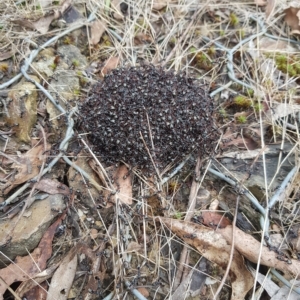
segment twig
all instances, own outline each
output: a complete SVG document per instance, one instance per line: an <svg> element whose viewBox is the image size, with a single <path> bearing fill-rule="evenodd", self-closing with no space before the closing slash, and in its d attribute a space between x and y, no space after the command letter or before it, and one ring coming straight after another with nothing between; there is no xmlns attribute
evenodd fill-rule
<svg viewBox="0 0 300 300"><path fill-rule="evenodd" d="M276 203L276 202L284 200L283 197L286 195L283 195L284 192L289 183L293 180L292 179L298 170L299 169L298 167L294 167L288 174L276 192L271 198L268 204L268 209L271 209Z"/></svg>
<svg viewBox="0 0 300 300"><path fill-rule="evenodd" d="M23 70L26 72L33 61L40 51L44 49L50 45L55 42L60 38L75 30L80 28L86 24L87 23L89 23L95 19L95 15L96 14L92 13L86 22L81 23L77 24L72 27L67 29L61 33L56 36L55 36L36 49L31 52L30 56L26 59L25 58L25 62L23 66ZM22 73L20 73L8 81L0 85L0 90L5 88L9 86L18 80L22 77Z"/></svg>
<svg viewBox="0 0 300 300"><path fill-rule="evenodd" d="M160 173L153 159L149 149L143 137L141 132L140 131L140 136L142 140L146 150L150 158L155 170L157 175L159 179L159 184L161 184L162 180Z"/></svg>
<svg viewBox="0 0 300 300"><path fill-rule="evenodd" d="M243 193L251 202L259 211L262 215L265 215L266 211L260 204L256 198L250 193L250 191L243 186ZM231 185L231 186L236 187L237 183L237 182L231 179L230 178L230 177L219 172L211 168L208 168L208 172L209 172L222 179Z"/></svg>
<svg viewBox="0 0 300 300"><path fill-rule="evenodd" d="M249 88L255 90L254 86L251 85L240 80L236 78L233 66L233 58L234 54L240 47L246 43L263 35L273 39L286 41L286 42L290 43L291 42L296 44L300 44L300 42L298 41L293 40L277 36L276 37L272 35L267 33L267 29L263 21L251 14L250 18L254 20L259 25L260 29L260 31L242 40L236 45L231 49L228 48L221 44L216 41L214 41L207 37L201 37L204 41L213 43L215 46L221 50L225 51L227 54L227 63L228 75L231 80L247 88ZM211 93L211 97L215 96L218 93L222 91L228 87L227 85L224 85L219 88Z"/></svg>
<svg viewBox="0 0 300 300"><path fill-rule="evenodd" d="M1 151L0 152L0 156L2 156L10 160L19 165L20 165L22 164L10 156L6 154Z"/></svg>
<svg viewBox="0 0 300 300"><path fill-rule="evenodd" d="M140 300L146 300L148 299L144 297L138 290L130 288L130 283L127 281L124 282L126 286L132 294Z"/></svg>
<svg viewBox="0 0 300 300"><path fill-rule="evenodd" d="M192 183L192 185L190 191L188 207L188 210L184 220L188 222L189 221L191 220L195 205L197 195L200 185L198 181L198 179L200 176L200 171L201 161L200 157L198 157L195 169L195 177ZM182 274L184 273L184 266L187 259L188 252L188 248L185 244L184 247L181 252L180 257L178 264L178 267L174 281L174 290L178 287L180 283L182 278Z"/></svg>
<svg viewBox="0 0 300 300"><path fill-rule="evenodd" d="M240 199L240 195L238 195L236 201L236 205L234 218L232 224L232 236L231 245L230 254L226 270L224 275L216 292L213 299L216 300L223 287L228 276L233 258L235 245L235 233L236 223L238 212L239 203Z"/></svg>
<svg viewBox="0 0 300 300"><path fill-rule="evenodd" d="M191 155L188 155L172 172L166 177L163 178L161 182L162 185L166 183L167 181L173 177L183 168L186 163L191 157Z"/></svg>

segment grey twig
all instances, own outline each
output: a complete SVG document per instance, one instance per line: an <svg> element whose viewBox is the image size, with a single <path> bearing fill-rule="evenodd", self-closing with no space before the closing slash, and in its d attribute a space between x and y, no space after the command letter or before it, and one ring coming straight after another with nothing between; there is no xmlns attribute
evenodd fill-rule
<svg viewBox="0 0 300 300"><path fill-rule="evenodd" d="M236 51L243 45L248 42L260 36L264 35L268 37L273 39L286 41L290 43L291 42L296 44L300 44L300 42L298 41L293 40L277 36L273 36L273 35L267 33L267 28L264 23L260 18L253 15L249 16L253 20L258 24L260 28L260 32L258 32L242 40L236 45L231 49L228 48L216 41L214 41L207 37L202 37L203 40L207 42L212 43L219 49L225 51L227 54L227 63L228 75L231 80L247 88L252 89L256 89L252 85L244 82L236 78L234 71L233 64L233 56ZM225 85L219 88L211 93L210 96L212 97L214 96L228 87Z"/></svg>
<svg viewBox="0 0 300 300"><path fill-rule="evenodd" d="M291 181L294 176L298 170L298 167L295 166L288 174L274 195L273 195L268 204L268 209L271 209L278 201L283 200L283 198L282 196L285 191L287 186Z"/></svg>
<svg viewBox="0 0 300 300"><path fill-rule="evenodd" d="M148 299L144 297L137 289L131 288L130 287L131 284L127 281L125 281L125 284L131 293L140 300L146 300Z"/></svg>
<svg viewBox="0 0 300 300"><path fill-rule="evenodd" d="M259 211L264 217L266 213L266 211L260 204L256 198L251 194L249 190L244 187L242 187L242 194L244 194ZM229 177L211 168L209 168L208 171L218 177L222 179L231 185L231 186L236 187L237 183L237 182L233 180Z"/></svg>
<svg viewBox="0 0 300 300"><path fill-rule="evenodd" d="M26 59L25 58L25 62L23 66L23 71L27 72L27 71L29 67L40 51L44 49L50 45L55 42L60 38L75 30L80 28L88 23L89 23L95 19L95 15L96 14L92 13L86 22L80 23L77 24L67 29L61 33L55 36L36 49L31 52L30 56ZM18 80L22 77L22 73L20 73L8 81L0 85L0 90L5 88L9 86Z"/></svg>
<svg viewBox="0 0 300 300"><path fill-rule="evenodd" d="M184 166L189 159L190 159L191 155L189 155L174 169L173 170L168 176L163 178L161 182L162 185L166 183L166 182L177 174Z"/></svg>

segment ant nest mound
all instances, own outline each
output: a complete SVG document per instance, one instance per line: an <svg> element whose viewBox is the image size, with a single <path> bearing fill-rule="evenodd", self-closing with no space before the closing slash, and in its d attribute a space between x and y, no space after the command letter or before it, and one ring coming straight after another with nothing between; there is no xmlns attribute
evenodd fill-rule
<svg viewBox="0 0 300 300"><path fill-rule="evenodd" d="M185 75L165 71L161 68L156 68L151 65L145 65L138 67L120 68L114 70L101 81L94 85L88 98L80 107L83 128L88 134L89 141L95 154L100 156L103 163L112 164L122 161L142 169L153 170L153 161L157 168L161 170L171 163L193 152L206 156L212 153L218 136L212 117L214 109L213 102L202 87L194 83L194 79L185 77Z"/></svg>

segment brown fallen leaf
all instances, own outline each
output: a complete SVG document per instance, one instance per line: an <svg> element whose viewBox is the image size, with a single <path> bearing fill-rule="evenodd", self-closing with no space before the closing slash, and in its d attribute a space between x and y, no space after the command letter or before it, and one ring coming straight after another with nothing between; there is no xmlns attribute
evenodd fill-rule
<svg viewBox="0 0 300 300"><path fill-rule="evenodd" d="M36 123L37 117L37 98L38 96L36 88L34 84L30 82L24 82L22 81L15 85L14 85L12 90L8 94L9 98L12 100L7 108L7 114L5 118L6 123L14 128L15 133L18 139L29 144L30 140L30 133L33 127ZM32 78L39 82L39 80L36 76ZM19 126L15 126L16 123Z"/></svg>
<svg viewBox="0 0 300 300"><path fill-rule="evenodd" d="M300 34L300 8L292 7L292 6L285 10L285 21L291 28L291 34Z"/></svg>
<svg viewBox="0 0 300 300"><path fill-rule="evenodd" d="M107 202L107 206L105 207L109 207L112 206L112 203L116 203L116 197L122 203L130 205L132 204L132 190L131 175L128 171L128 169L125 165L121 165L113 172L112 173L112 178L115 178L114 187L118 192L115 196L111 195L111 191L109 190L105 190L104 195L105 193L105 198L110 200L110 202Z"/></svg>
<svg viewBox="0 0 300 300"><path fill-rule="evenodd" d="M24 295L26 295L26 299L46 299L47 289L49 284L45 281L52 277L54 272L57 268L60 265L57 263L50 266L50 267L39 273L33 277L31 279L24 282L17 288L16 292L21 298L22 296L24 300L25 299ZM40 294L44 295L41 298Z"/></svg>
<svg viewBox="0 0 300 300"><path fill-rule="evenodd" d="M129 243L126 249L127 254L128 253L133 252L141 252L139 251L143 250L143 246L140 244L136 242L133 241L129 242Z"/></svg>
<svg viewBox="0 0 300 300"><path fill-rule="evenodd" d="M148 289L147 289L143 287L139 287L137 290L145 297L147 297L145 298L149 297L150 294L149 293Z"/></svg>
<svg viewBox="0 0 300 300"><path fill-rule="evenodd" d="M155 0L154 2L153 0L152 9L152 10L156 10L157 11L161 10L167 6L168 2L169 1L161 0Z"/></svg>
<svg viewBox="0 0 300 300"><path fill-rule="evenodd" d="M225 143L223 143L223 148L222 146L223 151L227 150L228 147L232 145L233 145L239 148L240 149L254 150L257 149L258 145L253 139L249 138L241 137L237 137L239 138L233 139Z"/></svg>
<svg viewBox="0 0 300 300"><path fill-rule="evenodd" d="M275 0L268 0L265 10L266 18L268 19L272 14L272 13L274 10L276 2Z"/></svg>
<svg viewBox="0 0 300 300"><path fill-rule="evenodd" d="M39 20L32 21L28 19L11 19L11 23L12 22L21 26L37 30L38 31L43 34L47 33L49 29L49 27L53 20L60 18L61 16L64 12L71 4L72 0L65 0L62 4L59 10L53 10L44 16L38 19Z"/></svg>
<svg viewBox="0 0 300 300"><path fill-rule="evenodd" d="M51 280L51 283L48 291L47 300L52 300L54 299L59 300L63 300L67 299L70 290L73 283L73 280L75 276L77 265L77 253L78 249L76 248L72 248L65 258L62 261L59 267L55 272Z"/></svg>
<svg viewBox="0 0 300 300"><path fill-rule="evenodd" d="M134 40L135 45L140 45L152 43L153 41L152 37L150 35L143 33L140 32L135 35Z"/></svg>
<svg viewBox="0 0 300 300"><path fill-rule="evenodd" d="M63 215L55 222L51 225L42 238L38 246L31 254L24 257L16 257L15 262L4 268L0 270L0 277L5 281L6 285L0 283L0 300L3 300L3 295L8 286L9 286L14 282L24 282L28 280L30 281L34 276L44 270L47 264L47 260L51 257L52 253L52 242L55 232L56 228L60 225ZM23 293L27 292L22 289Z"/></svg>
<svg viewBox="0 0 300 300"><path fill-rule="evenodd" d="M124 15L123 15L121 10L121 6L120 6L123 1L121 0L112 0L111 2L112 16L117 20L122 20L124 19Z"/></svg>
<svg viewBox="0 0 300 300"><path fill-rule="evenodd" d="M107 75L110 71L114 69L118 66L120 59L119 57L113 56L109 58L105 61L104 66L101 70L101 72L102 76L103 76Z"/></svg>
<svg viewBox="0 0 300 300"><path fill-rule="evenodd" d="M12 178L6 182L5 186L2 190L3 194L5 195L15 187L22 183L23 183L33 178L38 175L40 170L39 168L42 164L45 159L44 151L50 149L50 145L47 145L48 149L44 149L44 145L41 144L31 149L24 154L17 158L18 163L14 163L12 166L13 169L17 170L17 174Z"/></svg>
<svg viewBox="0 0 300 300"><path fill-rule="evenodd" d="M263 6L267 5L267 1L270 1L268 0L255 0L254 3L258 6Z"/></svg>
<svg viewBox="0 0 300 300"><path fill-rule="evenodd" d="M154 220L159 221L165 225L174 233L190 245L196 248L204 257L220 266L224 270L226 270L230 254L231 247L228 241L219 233L212 229L194 223L173 219L158 217ZM238 251L234 251L233 259L230 268L230 276L232 287L232 291L231 300L239 300L244 299L247 293L253 287L253 278L251 274L247 269L244 263L244 260Z"/></svg>
<svg viewBox="0 0 300 300"><path fill-rule="evenodd" d="M88 206L93 209L95 204L91 199L99 199L101 194L99 190L92 185L93 182L99 186L100 184L97 174L93 170L90 166L86 159L86 155L84 151L78 152L78 158L74 164L79 167L84 171L90 175L90 181L87 187L84 183L82 174L78 172L73 168L69 168L68 175L69 187L81 193L84 204Z"/></svg>
<svg viewBox="0 0 300 300"><path fill-rule="evenodd" d="M106 27L105 23L99 20L95 20L95 21L91 23L90 28L91 26L91 33L90 44L92 45L96 45L100 40L102 36L106 29Z"/></svg>
<svg viewBox="0 0 300 300"><path fill-rule="evenodd" d="M35 189L45 192L52 195L57 194L70 195L70 192L69 187L62 183L54 179L46 178L45 179L41 179L39 182L35 183Z"/></svg>
<svg viewBox="0 0 300 300"><path fill-rule="evenodd" d="M202 219L203 219L202 223L205 225L214 229L217 228L223 228L231 224L231 221L227 218L215 212L208 211L204 211L202 214Z"/></svg>
<svg viewBox="0 0 300 300"><path fill-rule="evenodd" d="M0 55L0 61L6 60L7 59L11 57L15 54L16 51L12 50L13 51L2 52Z"/></svg>
<svg viewBox="0 0 300 300"><path fill-rule="evenodd" d="M49 15L45 16L34 22L32 22L33 26L33 29L35 29L41 33L44 34L48 32L50 24L51 24L53 20L57 19L61 16L60 15L59 11L53 11L53 13Z"/></svg>

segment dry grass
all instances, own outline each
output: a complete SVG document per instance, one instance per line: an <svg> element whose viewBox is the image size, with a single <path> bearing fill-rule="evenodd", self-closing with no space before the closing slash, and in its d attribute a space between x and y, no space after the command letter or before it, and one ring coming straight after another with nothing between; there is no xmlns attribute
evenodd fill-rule
<svg viewBox="0 0 300 300"><path fill-rule="evenodd" d="M79 240L85 240L91 248L100 249L105 264L101 265L101 298L113 292L115 299L133 299L132 294L121 283L131 283L134 289L145 288L150 294L149 299L175 299L171 295L190 271L197 268L216 284L208 284L203 299L215 299L214 295L222 278L223 272L215 263L206 261L199 252L177 237L167 228L151 220L156 215L181 219L192 213L198 216L208 209L209 202L215 199L224 200L232 193L213 176L207 174L209 159L202 162L201 176L197 179L196 194L201 186L211 192L211 199L191 211L187 203L194 176L195 157L177 175L162 186L157 181L146 179L138 170L132 169L133 185L133 205L116 205L112 214L112 220L108 220L99 211L91 213L95 222L102 222L98 238L91 236L90 225L81 218L80 212L87 208L78 202L74 203L74 210L80 217L78 222L82 235ZM88 58L90 63L95 62L103 63L108 57L120 57L120 65L135 65L142 62L149 62L157 66L164 65L168 70L185 72L187 76L194 76L203 84L208 85L211 92L233 80L228 78L228 53L216 45L231 49L249 36L261 32L261 27L249 17L264 18L262 10L248 2L235 3L203 1L199 7L199 1L171 0L163 10L153 11L153 1L138 1L128 0L128 16L123 20L116 20L112 15L117 12L107 6L110 1L75 1L74 5L82 12L95 12L97 17L105 24L106 30L98 45L89 48L90 31L87 25L85 30L86 40L73 42ZM286 161L290 161L291 166L297 166L299 132L298 111L291 111L292 117L281 114L277 119L262 109L268 106L274 109L281 103L290 110L299 102L298 89L298 78L280 74L273 59L266 59L257 43L264 37L259 35L257 39L243 45L233 55L232 66L235 75L245 86L233 82L214 97L218 127L225 132L229 127L231 132L227 139L239 134L251 155L247 138L255 139L258 149L264 149L270 144L277 144L279 149L284 149L286 143L292 143L290 153L278 152L277 166L274 175L269 175L269 158L262 152L260 157L253 155L248 165L259 163L262 167L264 181L260 184L264 207L269 202L277 187L279 174L286 174ZM61 31L58 27L52 28L46 35L15 24L10 20L35 19L57 7L54 3L45 9L36 1L10 1L0 4L1 14L0 53L13 52L13 57L8 59L9 70L1 70L4 75L1 84L18 73L23 61L31 53L34 44L40 44ZM276 207L273 220L283 237L282 244L287 239L291 228L298 228L299 188L296 179L286 192L286 196ZM66 253L77 240L67 230L66 236L56 239L54 246L54 262L56 253ZM287 28L280 25L282 20L280 16L270 19L265 25L275 37L286 36ZM231 99L238 94L250 96L253 106L247 109L233 105ZM245 124L236 124L234 114L247 111L247 120ZM230 293L230 282L226 281L219 299L225 299ZM262 229L256 227L260 234L261 246L266 232L272 233L266 222ZM184 246L188 254L182 264L178 263ZM247 151L236 146L225 151L238 153ZM76 282L83 294L85 282L78 278ZM229 212L234 213L235 202L226 204ZM87 188L86 193L97 206L97 200ZM227 167L219 156L219 168L225 171ZM100 235L105 236L108 240L104 249ZM287 47L280 52L285 52L287 57L293 55ZM289 253L296 254L287 241ZM189 299L185 291L181 295L181 299ZM111 190L112 183L106 182L107 190ZM249 137L249 127L255 137ZM201 258L205 263L205 268L201 267ZM87 184L86 179L82 176L82 181ZM251 292L254 297L255 289Z"/></svg>

